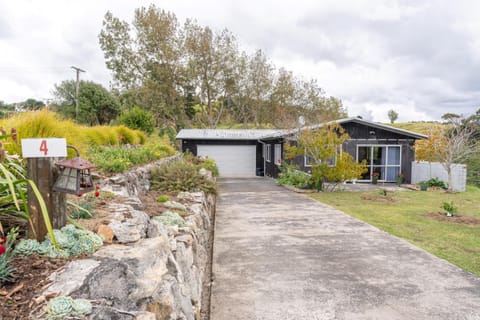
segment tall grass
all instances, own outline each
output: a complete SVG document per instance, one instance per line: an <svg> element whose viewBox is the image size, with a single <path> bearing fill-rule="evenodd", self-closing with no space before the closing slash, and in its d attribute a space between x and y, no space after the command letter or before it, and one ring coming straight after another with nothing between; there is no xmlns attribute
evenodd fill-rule
<svg viewBox="0 0 480 320"><path fill-rule="evenodd" d="M98 126L92 127L77 125L73 121L64 119L55 113L44 109L40 111L36 111L20 113L10 118L1 121L0 125L8 129L15 128L19 139L40 137L47 138L51 137L66 138L68 144L75 146L82 154L86 154L90 147L103 146L114 146L120 144L129 144L134 145L146 143L146 137L144 133L140 131L130 129L125 126ZM12 154L21 154L20 144L9 144L4 147Z"/></svg>

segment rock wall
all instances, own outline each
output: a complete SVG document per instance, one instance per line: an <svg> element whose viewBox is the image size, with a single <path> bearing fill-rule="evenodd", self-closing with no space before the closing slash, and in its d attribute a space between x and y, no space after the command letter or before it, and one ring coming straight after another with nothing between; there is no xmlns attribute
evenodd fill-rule
<svg viewBox="0 0 480 320"><path fill-rule="evenodd" d="M165 165L175 161L182 157L181 153L173 156L159 160L145 166L138 167L126 173L107 178L100 183L102 190L111 191L121 196L128 197L133 196L137 197L145 194L150 188L150 170L152 167Z"/></svg>
<svg viewBox="0 0 480 320"><path fill-rule="evenodd" d="M52 275L53 284L44 292L44 295L56 293L77 298L85 298L94 302L94 312L88 317L92 319L200 319L200 312L202 304L202 288L209 266L209 244L212 228L212 219L215 208L215 197L201 192L191 193L181 193L177 196L185 206L184 218L168 220L157 217L150 218L143 210L142 204L138 196L148 191L149 185L149 165L105 180L102 184L102 189L111 190L119 195L115 202L109 204L112 214L110 226L117 241L113 244L104 246L88 259L76 260L68 264L63 271ZM176 159L171 158L152 165L160 165Z"/></svg>

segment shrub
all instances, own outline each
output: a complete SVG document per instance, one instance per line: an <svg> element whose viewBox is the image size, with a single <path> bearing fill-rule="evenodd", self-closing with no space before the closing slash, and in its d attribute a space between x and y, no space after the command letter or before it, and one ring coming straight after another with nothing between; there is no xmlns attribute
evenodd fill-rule
<svg viewBox="0 0 480 320"><path fill-rule="evenodd" d="M14 254L13 245L18 235L18 227L11 229L5 238L2 237L0 243L0 248L2 249L0 252L0 284L7 281L11 280L11 274L14 270L9 265L10 260ZM0 235L4 235L1 232Z"/></svg>
<svg viewBox="0 0 480 320"><path fill-rule="evenodd" d="M83 199L78 202L79 203L67 202L68 207L67 208L67 213L74 219L89 219L93 217L96 213L95 210L95 204L90 201Z"/></svg>
<svg viewBox="0 0 480 320"><path fill-rule="evenodd" d="M159 132L160 137L167 137L167 138L171 144L174 144L176 140L176 135L177 133L175 128L170 126L165 126L160 129Z"/></svg>
<svg viewBox="0 0 480 320"><path fill-rule="evenodd" d="M427 189L427 188L432 187L439 187L445 189L447 189L446 184L442 181L437 178L432 178L426 181L422 181L418 182L418 184L420 187L422 191L428 190Z"/></svg>
<svg viewBox="0 0 480 320"><path fill-rule="evenodd" d="M155 124L155 120L153 115L149 112L142 109L138 107L133 107L133 108L121 114L118 118L118 122L132 129L141 130L149 134L152 134Z"/></svg>
<svg viewBox="0 0 480 320"><path fill-rule="evenodd" d="M93 127L85 127L81 133L85 142L89 146L102 146L115 145L119 143L118 139L117 134L114 127L104 126L97 126Z"/></svg>
<svg viewBox="0 0 480 320"><path fill-rule="evenodd" d="M158 202L163 203L169 201L169 197L166 195L161 195L155 200Z"/></svg>
<svg viewBox="0 0 480 320"><path fill-rule="evenodd" d="M145 133L139 130L134 130L134 131L137 136L139 143L143 145L146 141L146 137Z"/></svg>
<svg viewBox="0 0 480 320"><path fill-rule="evenodd" d="M285 163L282 163L281 168L281 172L279 175L278 183L282 185L290 185L301 189L305 189L312 188L313 181L311 176L304 172L298 170L296 166L289 165Z"/></svg>
<svg viewBox="0 0 480 320"><path fill-rule="evenodd" d="M446 189L446 184L441 180L437 178L432 178L428 180L427 179L426 183L428 187L439 187L445 189Z"/></svg>
<svg viewBox="0 0 480 320"><path fill-rule="evenodd" d="M448 216L452 216L456 213L457 213L458 208L455 206L454 205L453 201L449 202L443 202L443 204L441 206L442 209L446 211L446 215Z"/></svg>
<svg viewBox="0 0 480 320"><path fill-rule="evenodd" d="M45 109L40 111L20 113L13 117L4 120L0 122L1 125L9 130L13 128L17 130L18 141L23 138L54 137L62 137L66 138L68 144L75 146L80 152L82 156L86 154L89 148L93 146L112 146L120 143L127 144L142 144L146 142L146 138L144 133L140 131L131 129L125 126L119 126L115 127L107 126L97 126L91 127L78 125L71 121L62 119L58 114ZM3 144L10 154L21 154L21 145L16 143Z"/></svg>
<svg viewBox="0 0 480 320"><path fill-rule="evenodd" d="M175 150L169 146L161 145L148 144L146 145L130 148L126 148L125 146L112 146L106 147L102 146L92 147L89 153L89 160L93 162L97 167L98 170L108 173L116 173L123 172L135 165L143 164L175 154Z"/></svg>
<svg viewBox="0 0 480 320"><path fill-rule="evenodd" d="M173 155L174 153L175 155L175 151L171 146L165 145L158 145L153 148L155 155L157 158L161 158Z"/></svg>
<svg viewBox="0 0 480 320"><path fill-rule="evenodd" d="M118 126L114 128L116 132L118 137L119 143L124 144L129 144L134 145L139 144L139 138L135 132L135 131L125 126Z"/></svg>
<svg viewBox="0 0 480 320"><path fill-rule="evenodd" d="M2 126L3 126L9 129L16 128L18 136L18 141L25 138L37 138L42 137L46 138L51 137L64 137L67 139L67 143L75 146L82 152L86 150L86 145L83 143L80 131L82 127L78 126L73 122L69 120L63 120L60 116L53 112L43 109L45 110L20 113L12 117L2 121ZM8 151L12 154L21 154L21 144L10 144L5 146Z"/></svg>
<svg viewBox="0 0 480 320"><path fill-rule="evenodd" d="M203 191L207 193L211 193L216 194L217 190L216 184L205 176L199 174L198 166L186 159L182 159L169 164L151 169L151 186L152 190L159 190L172 192L189 191L187 192L196 191Z"/></svg>
<svg viewBox="0 0 480 320"><path fill-rule="evenodd" d="M208 170L211 172L212 172L213 176L218 177L219 173L218 168L216 164L214 159L209 158L205 158L207 159L203 159L200 163L199 166Z"/></svg>

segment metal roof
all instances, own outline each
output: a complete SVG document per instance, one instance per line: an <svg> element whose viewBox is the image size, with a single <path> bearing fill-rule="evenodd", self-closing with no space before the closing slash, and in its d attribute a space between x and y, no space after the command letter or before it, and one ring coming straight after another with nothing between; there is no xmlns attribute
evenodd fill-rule
<svg viewBox="0 0 480 320"><path fill-rule="evenodd" d="M290 130L274 129L244 129L240 130L234 129L182 129L176 136L177 139L194 139L217 140L253 140L285 137L293 134L297 134L299 129ZM352 122L358 123L372 127L400 134L418 139L425 139L429 136L415 132L398 128L391 126L355 117L351 117L328 122L342 124ZM319 124L310 126L303 127L299 130L310 129L314 130L321 127L325 124Z"/></svg>
<svg viewBox="0 0 480 320"><path fill-rule="evenodd" d="M283 136L286 132L285 130L273 129L182 129L176 136L177 139L190 139L221 140L257 140L268 136Z"/></svg>

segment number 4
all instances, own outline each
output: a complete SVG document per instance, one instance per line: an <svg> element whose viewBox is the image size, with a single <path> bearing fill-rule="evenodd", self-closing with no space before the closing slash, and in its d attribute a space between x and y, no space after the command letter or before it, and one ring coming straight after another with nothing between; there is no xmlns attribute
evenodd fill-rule
<svg viewBox="0 0 480 320"><path fill-rule="evenodd" d="M47 155L48 151L47 145L47 141L46 140L42 140L42 141L40 145L40 152L43 152L45 156Z"/></svg>

